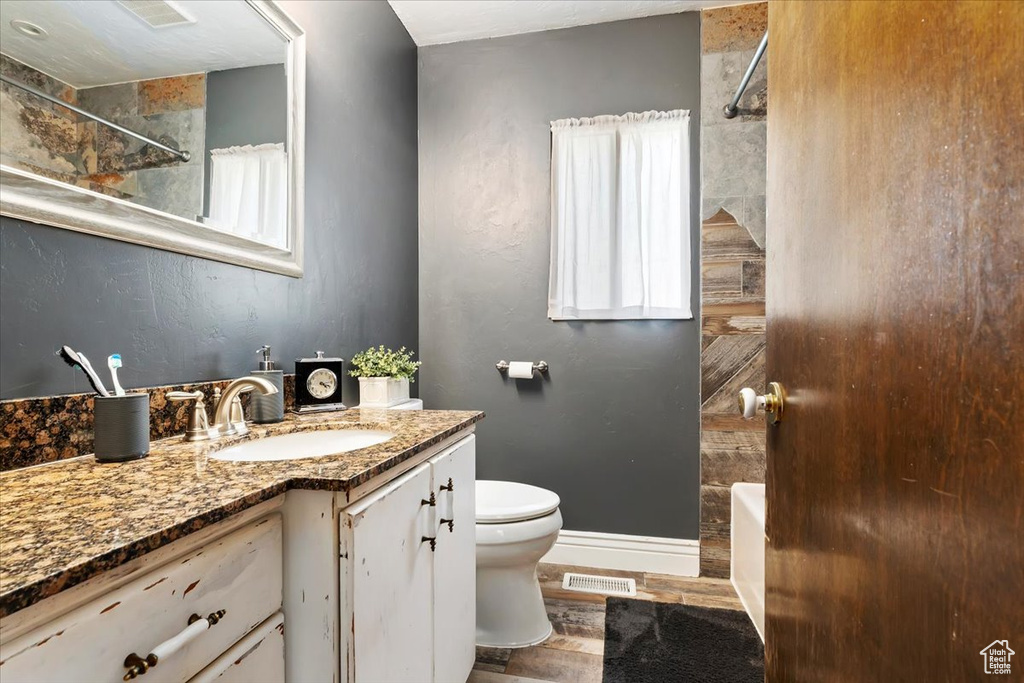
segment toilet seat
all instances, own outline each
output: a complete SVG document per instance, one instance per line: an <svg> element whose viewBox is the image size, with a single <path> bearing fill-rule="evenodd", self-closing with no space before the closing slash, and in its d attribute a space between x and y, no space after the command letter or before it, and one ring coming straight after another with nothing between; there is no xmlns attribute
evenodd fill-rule
<svg viewBox="0 0 1024 683"><path fill-rule="evenodd" d="M477 480L476 485L476 524L505 524L532 520L550 515L558 509L561 500L557 494L542 488L525 484L511 482L487 480Z"/></svg>

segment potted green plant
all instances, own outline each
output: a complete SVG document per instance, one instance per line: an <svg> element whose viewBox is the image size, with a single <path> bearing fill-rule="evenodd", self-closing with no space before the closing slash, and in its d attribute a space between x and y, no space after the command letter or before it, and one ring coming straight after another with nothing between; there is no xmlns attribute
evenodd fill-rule
<svg viewBox="0 0 1024 683"><path fill-rule="evenodd" d="M387 408L409 400L409 383L415 381L414 376L422 362L412 360L413 351L408 351L404 346L396 351L381 345L355 354L351 361L350 375L358 378L360 389L360 407Z"/></svg>

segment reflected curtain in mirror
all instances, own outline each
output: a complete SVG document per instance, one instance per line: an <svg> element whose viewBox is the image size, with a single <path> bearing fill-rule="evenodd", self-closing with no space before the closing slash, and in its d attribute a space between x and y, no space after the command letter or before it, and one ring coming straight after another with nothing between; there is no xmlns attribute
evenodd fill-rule
<svg viewBox="0 0 1024 683"><path fill-rule="evenodd" d="M282 142L254 146L250 145L210 150L211 165L210 214L206 221L211 227L282 248L287 248L287 157Z"/></svg>

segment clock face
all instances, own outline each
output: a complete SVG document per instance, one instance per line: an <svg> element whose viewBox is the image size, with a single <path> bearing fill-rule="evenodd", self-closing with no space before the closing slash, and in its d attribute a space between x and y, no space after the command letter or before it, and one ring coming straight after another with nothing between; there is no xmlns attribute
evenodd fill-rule
<svg viewBox="0 0 1024 683"><path fill-rule="evenodd" d="M322 400L330 397L335 394L338 386L338 377L334 372L326 368L318 368L309 374L306 384L307 391L313 398Z"/></svg>

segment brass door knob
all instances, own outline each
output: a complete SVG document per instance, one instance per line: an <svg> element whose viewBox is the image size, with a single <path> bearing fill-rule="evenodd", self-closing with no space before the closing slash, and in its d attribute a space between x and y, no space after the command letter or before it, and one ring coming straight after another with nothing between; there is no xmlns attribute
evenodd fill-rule
<svg viewBox="0 0 1024 683"><path fill-rule="evenodd" d="M755 417L758 408L763 409L771 424L777 424L782 421L785 403L785 392L781 384L777 382L771 382L765 395L757 395L753 389L745 387L739 393L739 411L746 420Z"/></svg>

